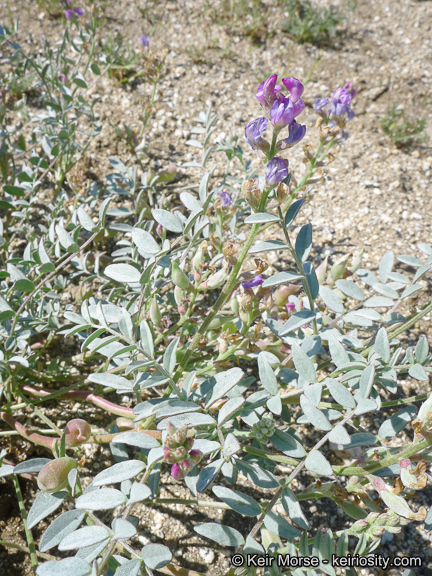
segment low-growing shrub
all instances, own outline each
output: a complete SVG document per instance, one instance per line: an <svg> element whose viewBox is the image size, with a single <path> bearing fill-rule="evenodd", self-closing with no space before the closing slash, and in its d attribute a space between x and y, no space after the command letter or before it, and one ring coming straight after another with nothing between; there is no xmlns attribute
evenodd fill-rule
<svg viewBox="0 0 432 576"><path fill-rule="evenodd" d="M356 558L359 566L379 545L384 532L394 533L410 522L432 523L432 514L412 499L427 484L432 442L432 398L427 387L431 356L425 335L407 347L400 337L432 311L432 302L422 302L423 279L432 266L432 246L420 242L418 256L384 253L377 272L362 268L361 248L334 261L312 262L312 227L301 215L326 167L347 138L346 123L352 119L355 90L351 82L315 102L317 142L304 147L304 170L293 175L289 162L290 148L302 142L308 127L301 123L304 85L295 78L268 77L256 90L262 115L245 126L245 141L264 162L257 174L236 136L213 143L216 116L211 109L199 114L188 145L199 151L199 159L184 163L182 167L199 176L173 195L162 194L160 188L176 181L176 166L156 173L113 157L106 182L77 187L71 172L102 128L86 93L110 67L94 50L96 22L87 27L76 18L57 47L47 45L38 57L26 56L15 41L16 30L0 29L5 58L21 63L3 81L3 92L14 76L36 74L32 87L43 109L25 125L11 121L22 110L14 99L2 101L0 158L5 186L1 202L0 251L5 268L0 273L0 364L3 435L18 434L47 453L15 464L4 449L0 455L0 477L12 480L18 499L33 570L39 576L60 576L178 574L171 550L160 542L140 546L134 508L171 503L159 495L166 471L189 490L190 497L175 499L176 505L223 508L239 514L235 526L212 522L194 524L195 533L234 552L230 574L256 574L255 566L244 564L253 555L273 563L265 574L335 574L335 558ZM92 403L111 423L106 428L65 413L67 424L61 429L49 417L50 400ZM320 498L330 500L342 510L338 529L318 528L302 509L303 502ZM108 445L115 465L90 468L91 482L82 478L87 444ZM30 509L26 511L18 475L36 479L40 489ZM397 381L406 374L418 382L418 392L405 398ZM51 523L36 543L31 530L47 517ZM222 153L227 170L220 179L215 176L215 158ZM253 487L274 490L269 500L246 493ZM280 257L271 274L265 254L276 251ZM278 239L262 240L258 236L271 225ZM23 423L22 407L34 415L34 424ZM316 564L294 568L310 556ZM255 519L249 532L240 519ZM238 490L239 474L249 481ZM341 463L340 451L352 457ZM354 564L346 574L357 574ZM290 470L281 475L279 465Z"/></svg>

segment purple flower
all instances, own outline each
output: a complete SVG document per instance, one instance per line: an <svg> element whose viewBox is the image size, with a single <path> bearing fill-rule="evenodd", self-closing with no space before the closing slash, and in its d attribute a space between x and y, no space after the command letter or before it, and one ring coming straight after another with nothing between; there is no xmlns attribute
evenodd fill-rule
<svg viewBox="0 0 432 576"><path fill-rule="evenodd" d="M261 117L248 124L245 128L245 137L246 139L253 149L264 149L269 147L268 142L262 138L262 136L268 125L268 121L265 117Z"/></svg>
<svg viewBox="0 0 432 576"><path fill-rule="evenodd" d="M282 82L287 89L290 93L289 99L293 101L294 103L298 101L301 97L304 90L303 84L297 79L292 77L293 78L288 78L282 79Z"/></svg>
<svg viewBox="0 0 432 576"><path fill-rule="evenodd" d="M275 130L279 131L293 121L294 115L294 106L291 100L287 99L281 94L274 102L270 110L270 116L271 122Z"/></svg>
<svg viewBox="0 0 432 576"><path fill-rule="evenodd" d="M262 107L266 108L271 107L277 96L282 87L281 85L276 85L277 75L275 74L270 76L266 81L262 82L258 88L256 96L258 100Z"/></svg>
<svg viewBox="0 0 432 576"><path fill-rule="evenodd" d="M268 185L272 187L276 186L280 182L284 180L289 174L288 169L288 163L285 159L274 157L267 165L265 172L265 179Z"/></svg>
<svg viewBox="0 0 432 576"><path fill-rule="evenodd" d="M64 11L65 18L68 19L72 19L73 17L73 11L70 9L68 9Z"/></svg>
<svg viewBox="0 0 432 576"><path fill-rule="evenodd" d="M348 107L350 106L352 99L356 96L356 91L353 86L353 82L348 82L343 88L339 88L334 91L332 97L337 100L341 101L342 103Z"/></svg>
<svg viewBox="0 0 432 576"><path fill-rule="evenodd" d="M84 14L83 10L79 8L75 8L74 11L74 13L78 16L82 16Z"/></svg>
<svg viewBox="0 0 432 576"><path fill-rule="evenodd" d="M139 38L141 43L144 48L148 48L149 47L150 37L148 36L140 35L140 37Z"/></svg>
<svg viewBox="0 0 432 576"><path fill-rule="evenodd" d="M226 191L220 191L219 193L219 197L221 201L223 209L224 208L228 208L232 203L232 198L230 194Z"/></svg>
<svg viewBox="0 0 432 576"><path fill-rule="evenodd" d="M242 282L242 287L245 289L250 289L257 286L262 285L263 281L262 275L257 275L257 276L250 280Z"/></svg>
<svg viewBox="0 0 432 576"><path fill-rule="evenodd" d="M295 310L295 304L292 302L288 302L286 305L287 310L289 314L292 314Z"/></svg>
<svg viewBox="0 0 432 576"><path fill-rule="evenodd" d="M65 83L66 81L66 75L64 73L60 73L58 78L60 82Z"/></svg>
<svg viewBox="0 0 432 576"><path fill-rule="evenodd" d="M281 150L284 150L293 146L298 143L304 138L306 131L306 125L302 125L293 120L289 125L289 134L288 138L281 140L277 143L277 147Z"/></svg>
<svg viewBox="0 0 432 576"><path fill-rule="evenodd" d="M326 112L324 111L324 107L329 103L329 99L327 98L316 98L313 104L313 108L314 108L316 112L322 116L326 116Z"/></svg>
<svg viewBox="0 0 432 576"><path fill-rule="evenodd" d="M302 99L297 100L293 105L294 107L294 115L293 113L294 118L300 115L303 110L304 110L305 106L305 105Z"/></svg>
<svg viewBox="0 0 432 576"><path fill-rule="evenodd" d="M171 475L174 479L178 481L183 479L185 476L185 474L181 467L178 463L174 463L171 468Z"/></svg>

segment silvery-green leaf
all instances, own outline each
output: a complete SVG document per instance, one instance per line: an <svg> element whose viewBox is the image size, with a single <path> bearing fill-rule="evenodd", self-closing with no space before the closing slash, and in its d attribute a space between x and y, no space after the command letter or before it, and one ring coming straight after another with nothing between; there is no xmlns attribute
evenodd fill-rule
<svg viewBox="0 0 432 576"><path fill-rule="evenodd" d="M146 231L136 227L132 228L132 239L134 243L137 247L139 252L144 258L148 258L162 251L159 245L150 233Z"/></svg>
<svg viewBox="0 0 432 576"><path fill-rule="evenodd" d="M417 363L410 367L408 372L411 377L421 381L428 381L428 377L422 365Z"/></svg>
<svg viewBox="0 0 432 576"><path fill-rule="evenodd" d="M319 450L313 449L308 455L305 461L305 466L309 471L314 473L320 476L332 476L333 472L331 466L327 460Z"/></svg>
<svg viewBox="0 0 432 576"><path fill-rule="evenodd" d="M162 568L169 563L172 559L172 554L168 547L160 544L148 544L142 548L141 555L143 559L146 566L151 570L157 570Z"/></svg>
<svg viewBox="0 0 432 576"><path fill-rule="evenodd" d="M413 283L416 283L425 273L429 271L431 267L430 263L424 265L419 268L418 269L413 279Z"/></svg>
<svg viewBox="0 0 432 576"><path fill-rule="evenodd" d="M427 339L423 334L419 339L415 348L415 356L417 360L417 362L422 363L426 360L429 353L429 348Z"/></svg>
<svg viewBox="0 0 432 576"><path fill-rule="evenodd" d="M220 450L222 446L221 446L220 442L211 440L203 439L195 439L194 442L193 447L194 449L198 449L204 454L208 454L217 450Z"/></svg>
<svg viewBox="0 0 432 576"><path fill-rule="evenodd" d="M274 446L280 450L286 455L295 458L301 458L306 454L305 450L301 444L293 435L281 430L276 429L273 435L270 439L270 441Z"/></svg>
<svg viewBox="0 0 432 576"><path fill-rule="evenodd" d="M408 255L402 255L397 258L400 262L401 262L413 267L419 267L423 265L423 264L418 258Z"/></svg>
<svg viewBox="0 0 432 576"><path fill-rule="evenodd" d="M267 529L283 538L296 538L301 536L301 532L296 528L289 523L279 514L273 511L269 511L266 515L264 519L264 524Z"/></svg>
<svg viewBox="0 0 432 576"><path fill-rule="evenodd" d="M312 403L304 394L300 396L300 404L305 415L309 422L317 428L321 430L326 431L331 430L332 426L327 417L317 408Z"/></svg>
<svg viewBox="0 0 432 576"><path fill-rule="evenodd" d="M5 477L14 473L14 466L10 465L4 465L0 467L0 478Z"/></svg>
<svg viewBox="0 0 432 576"><path fill-rule="evenodd" d="M302 348L296 344L292 344L291 348L292 350L293 360L297 371L304 381L308 383L312 383L316 381L316 372L313 364L311 360L308 355L304 352Z"/></svg>
<svg viewBox="0 0 432 576"><path fill-rule="evenodd" d="M173 214L163 209L153 209L152 212L153 218L162 226L168 230L175 233L181 233L183 230L182 224L179 218Z"/></svg>
<svg viewBox="0 0 432 576"><path fill-rule="evenodd" d="M335 291L327 286L321 285L319 291L320 296L328 308L336 313L341 314L344 312L344 307L342 302L335 292Z"/></svg>
<svg viewBox="0 0 432 576"><path fill-rule="evenodd" d="M61 551L71 550L94 545L110 537L110 533L105 527L99 526L86 526L67 535L61 542L58 547Z"/></svg>
<svg viewBox="0 0 432 576"><path fill-rule="evenodd" d="M38 565L36 572L37 576L90 576L92 569L91 565L87 562L78 558L66 558L59 561L51 561Z"/></svg>
<svg viewBox="0 0 432 576"><path fill-rule="evenodd" d="M143 484L135 482L132 485L129 496L129 503L134 503L142 501L148 499L151 495L151 491L149 487Z"/></svg>
<svg viewBox="0 0 432 576"><path fill-rule="evenodd" d="M262 286L263 288L276 286L280 284L287 284L291 283L296 280L303 278L301 275L293 272L280 272L268 278L263 282Z"/></svg>
<svg viewBox="0 0 432 576"><path fill-rule="evenodd" d="M241 492L237 491L221 486L215 486L212 490L216 496L226 503L234 510L240 514L247 516L258 516L261 512L261 507L254 499Z"/></svg>
<svg viewBox="0 0 432 576"><path fill-rule="evenodd" d="M139 559L134 559L126 562L116 569L115 576L138 576L140 573L142 564Z"/></svg>
<svg viewBox="0 0 432 576"><path fill-rule="evenodd" d="M144 320L140 323L139 330L140 336L143 348L150 358L153 358L154 354L154 347L153 336L149 326L146 320Z"/></svg>
<svg viewBox="0 0 432 576"><path fill-rule="evenodd" d="M200 471L198 480L196 486L196 490L199 492L203 492L210 484L216 477L220 470L225 460L223 457L212 462Z"/></svg>
<svg viewBox="0 0 432 576"><path fill-rule="evenodd" d="M283 490L281 498L283 507L292 521L305 530L309 529L309 524L294 493L291 489L287 487Z"/></svg>
<svg viewBox="0 0 432 576"><path fill-rule="evenodd" d="M127 496L120 491L112 488L103 488L88 494L84 494L77 499L75 505L77 509L86 510L106 510L111 509L123 504L127 501Z"/></svg>
<svg viewBox="0 0 432 576"><path fill-rule="evenodd" d="M222 406L218 413L218 425L220 426L232 417L241 407L245 403L245 399L241 396L234 398L232 398Z"/></svg>
<svg viewBox="0 0 432 576"><path fill-rule="evenodd" d="M64 249L68 250L70 248L74 246L74 242L72 238L68 232L60 225L56 225L55 227L60 243Z"/></svg>
<svg viewBox="0 0 432 576"><path fill-rule="evenodd" d="M368 398L371 392L375 377L375 367L371 365L366 367L361 376L359 384L360 393L363 398Z"/></svg>
<svg viewBox="0 0 432 576"><path fill-rule="evenodd" d="M331 357L333 362L335 363L336 367L340 367L340 366L349 362L349 358L347 353L345 349L341 343L337 340L333 334L330 334L328 340L329 348Z"/></svg>
<svg viewBox="0 0 432 576"><path fill-rule="evenodd" d="M288 250L288 246L282 242L275 240L271 240L267 241L261 242L254 246L249 250L249 254L256 254L262 252L277 250Z"/></svg>
<svg viewBox="0 0 432 576"><path fill-rule="evenodd" d="M33 528L38 522L49 515L62 505L63 502L67 495L67 492L63 491L51 494L40 492L37 496L28 514L27 523L29 529Z"/></svg>
<svg viewBox="0 0 432 576"><path fill-rule="evenodd" d="M112 528L114 532L114 539L127 539L131 538L136 535L137 532L135 526L130 522L121 518L115 518L112 524Z"/></svg>
<svg viewBox="0 0 432 576"><path fill-rule="evenodd" d="M166 400L156 407L155 412L157 418L171 417L172 416L191 412L195 412L201 410L201 406L193 402L187 401L182 401L175 398L171 398L173 399Z"/></svg>
<svg viewBox="0 0 432 576"><path fill-rule="evenodd" d="M109 537L97 543L90 546L83 547L79 548L75 555L75 557L83 560L90 563L98 557L106 547L110 540Z"/></svg>
<svg viewBox="0 0 432 576"><path fill-rule="evenodd" d="M418 291L423 289L423 286L420 284L414 284L410 286L407 286L401 295L401 299L404 299L411 296L414 293Z"/></svg>
<svg viewBox="0 0 432 576"><path fill-rule="evenodd" d="M85 516L85 512L77 510L70 510L58 517L50 524L40 540L39 549L41 552L45 552L58 544L69 534L76 530L81 523Z"/></svg>
<svg viewBox="0 0 432 576"><path fill-rule="evenodd" d="M342 425L338 424L331 431L329 435L329 441L336 444L345 445L350 444L351 440L350 436L346 430Z"/></svg>
<svg viewBox="0 0 432 576"><path fill-rule="evenodd" d="M273 222L280 221L279 217L273 214L261 212L257 213L256 213L249 216L245 219L245 223L250 224Z"/></svg>
<svg viewBox="0 0 432 576"><path fill-rule="evenodd" d="M296 239L295 248L297 254L301 262L305 262L309 255L312 245L312 225L310 223L303 225Z"/></svg>
<svg viewBox="0 0 432 576"><path fill-rule="evenodd" d="M336 380L330 378L326 378L326 383L330 393L336 402L344 407L351 408L355 408L355 401L352 395L346 387Z"/></svg>
<svg viewBox="0 0 432 576"><path fill-rule="evenodd" d="M163 357L163 366L166 371L170 374L172 374L174 370L176 363L176 354L179 341L179 338L176 338L171 341L167 347Z"/></svg>
<svg viewBox="0 0 432 576"><path fill-rule="evenodd" d="M379 437L385 439L394 437L413 419L416 414L417 410L415 406L408 406L397 412L389 419L383 422L380 427L378 433Z"/></svg>
<svg viewBox="0 0 432 576"><path fill-rule="evenodd" d="M182 192L180 195L180 199L181 201L188 210L193 213L198 213L202 211L202 206L200 203L193 195L186 192Z"/></svg>
<svg viewBox="0 0 432 576"><path fill-rule="evenodd" d="M285 218L285 223L286 227L289 227L297 215L306 199L301 199L292 203L286 213Z"/></svg>
<svg viewBox="0 0 432 576"><path fill-rule="evenodd" d="M276 415L280 415L282 411L282 404L281 400L280 393L279 393L274 396L268 399L266 404L269 411Z"/></svg>
<svg viewBox="0 0 432 576"><path fill-rule="evenodd" d="M84 229L91 232L92 231L96 228L97 228L97 224L94 223L92 219L87 213L83 206L84 205L80 205L77 210L77 215L81 225Z"/></svg>
<svg viewBox="0 0 432 576"><path fill-rule="evenodd" d="M383 489L380 493L380 496L384 503L390 510L403 517L408 519L412 518L413 513L409 506L403 497Z"/></svg>
<svg viewBox="0 0 432 576"><path fill-rule="evenodd" d="M308 284L312 299L314 300L318 297L320 287L318 279L315 270L310 262L305 262L303 266L304 271L307 283Z"/></svg>
<svg viewBox="0 0 432 576"><path fill-rule="evenodd" d="M337 288L343 293L347 296L354 299L360 301L364 301L365 297L361 289L354 282L344 279L340 279L335 282Z"/></svg>
<svg viewBox="0 0 432 576"><path fill-rule="evenodd" d="M201 413L197 412L188 412L190 413L181 414L169 418L169 420L177 428L183 425L196 427L201 426L216 425L216 421L208 414ZM166 419L158 423L157 428L159 430L165 430L167 425L168 419Z"/></svg>
<svg viewBox="0 0 432 576"><path fill-rule="evenodd" d="M429 511L425 520L425 529L428 531L432 530L432 506L429 510Z"/></svg>
<svg viewBox="0 0 432 576"><path fill-rule="evenodd" d="M244 372L240 368L236 367L214 375L209 381L209 385L212 385L206 399L206 406L207 410L211 406L218 400L225 397L228 392L237 385L244 376Z"/></svg>
<svg viewBox="0 0 432 576"><path fill-rule="evenodd" d="M317 383L306 387L304 391L305 396L314 404L314 406L318 407L321 400L322 390L322 384L321 382L317 382Z"/></svg>
<svg viewBox="0 0 432 576"><path fill-rule="evenodd" d="M264 549L261 545L260 543L259 543L248 535L244 546L243 549L244 554L258 554L262 555L265 553Z"/></svg>
<svg viewBox="0 0 432 576"><path fill-rule="evenodd" d="M390 358L390 347L388 338L386 330L382 326L378 331L375 342L375 349L377 353L381 356L384 362L388 362Z"/></svg>
<svg viewBox="0 0 432 576"><path fill-rule="evenodd" d="M135 446L144 449L158 448L160 444L158 440L152 436L143 432L123 432L114 437L111 443L118 444L126 444L131 446Z"/></svg>
<svg viewBox="0 0 432 576"><path fill-rule="evenodd" d="M15 467L14 472L16 474L21 474L34 472L38 472L51 460L46 458L34 458L36 459L31 459L20 463Z"/></svg>
<svg viewBox="0 0 432 576"><path fill-rule="evenodd" d="M133 325L130 314L124 309L122 309L122 313L121 317L119 321L119 327L121 332L127 340L132 341L134 340L133 335Z"/></svg>
<svg viewBox="0 0 432 576"><path fill-rule="evenodd" d="M375 308L376 307L389 307L394 305L394 301L391 299L387 297L377 296L372 296L365 301L364 304L367 307Z"/></svg>
<svg viewBox="0 0 432 576"><path fill-rule="evenodd" d="M110 278L118 282L123 282L128 284L139 283L141 277L141 273L134 267L129 264L122 263L120 264L111 264L106 267L103 273Z"/></svg>
<svg viewBox="0 0 432 576"><path fill-rule="evenodd" d="M278 388L276 377L265 354L262 351L258 356L258 366L260 379L264 388L272 395L276 395Z"/></svg>
<svg viewBox="0 0 432 576"><path fill-rule="evenodd" d="M375 401L368 398L360 398L357 403L357 406L355 410L355 415L360 415L377 409L377 405Z"/></svg>
<svg viewBox="0 0 432 576"><path fill-rule="evenodd" d="M239 442L237 438L231 433L230 433L225 437L225 442L223 448L223 452L226 458L229 458L235 454L240 451L241 447Z"/></svg>
<svg viewBox="0 0 432 576"><path fill-rule="evenodd" d="M88 380L95 383L106 387L113 388L119 390L128 390L132 391L134 386L134 382L116 374L101 373L93 374L88 376Z"/></svg>
<svg viewBox="0 0 432 576"><path fill-rule="evenodd" d="M243 537L240 532L233 528L219 524L213 523L206 523L194 527L194 531L200 535L214 541L223 546L240 546L245 542Z"/></svg>
<svg viewBox="0 0 432 576"><path fill-rule="evenodd" d="M114 465L104 470L95 476L92 484L96 487L108 484L120 483L125 480L133 478L145 469L145 463L138 460L129 460Z"/></svg>
<svg viewBox="0 0 432 576"><path fill-rule="evenodd" d="M275 488L280 485L277 479L270 471L262 469L260 466L240 459L236 461L236 468L251 482L262 488L270 489L271 488Z"/></svg>
<svg viewBox="0 0 432 576"><path fill-rule="evenodd" d="M279 332L279 336L283 336L296 329L301 327L306 324L308 324L316 317L315 313L308 310L304 310L294 313L283 326Z"/></svg>
<svg viewBox="0 0 432 576"><path fill-rule="evenodd" d="M379 293L384 296L388 297L392 299L398 299L399 297L398 293L392 288L388 285L383 284L379 283L375 283L373 287L375 291Z"/></svg>
<svg viewBox="0 0 432 576"><path fill-rule="evenodd" d="M379 267L379 272L380 278L383 283L386 283L388 278L388 274L392 272L393 267L394 263L394 253L390 249L382 258Z"/></svg>

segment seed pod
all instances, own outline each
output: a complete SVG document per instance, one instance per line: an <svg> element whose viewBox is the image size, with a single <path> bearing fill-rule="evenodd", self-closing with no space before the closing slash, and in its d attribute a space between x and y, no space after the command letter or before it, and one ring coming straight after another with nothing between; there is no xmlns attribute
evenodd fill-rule
<svg viewBox="0 0 432 576"><path fill-rule="evenodd" d="M175 285L176 286L184 290L188 290L190 287L190 282L188 277L180 268L176 261L172 261L172 280Z"/></svg>
<svg viewBox="0 0 432 576"><path fill-rule="evenodd" d="M331 269L331 276L333 280L337 280L340 279L344 275L350 255L346 256L343 256L335 262Z"/></svg>
<svg viewBox="0 0 432 576"><path fill-rule="evenodd" d="M161 324L162 316L160 309L158 305L156 297L154 297L151 303L150 308L150 318L153 323L154 326L158 326Z"/></svg>
<svg viewBox="0 0 432 576"><path fill-rule="evenodd" d="M38 488L48 493L53 493L65 488L68 484L68 475L71 470L78 467L78 462L71 458L67 457L63 457L51 461L44 466L40 471L37 478Z"/></svg>
<svg viewBox="0 0 432 576"><path fill-rule="evenodd" d="M290 284L288 285L281 285L274 293L274 299L277 306L281 306L285 305L288 301L289 296L296 294L302 287L299 285Z"/></svg>
<svg viewBox="0 0 432 576"><path fill-rule="evenodd" d="M71 447L76 447L86 442L90 438L91 434L91 427L85 420L81 419L73 419L66 424L65 431L65 436L66 446Z"/></svg>
<svg viewBox="0 0 432 576"><path fill-rule="evenodd" d="M327 271L328 261L328 257L327 255L325 259L316 269L316 274L319 284L321 285L324 283Z"/></svg>

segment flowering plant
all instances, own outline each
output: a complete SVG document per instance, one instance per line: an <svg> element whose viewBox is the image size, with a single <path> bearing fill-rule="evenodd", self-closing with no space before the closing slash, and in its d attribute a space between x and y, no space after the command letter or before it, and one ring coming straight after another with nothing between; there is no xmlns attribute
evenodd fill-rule
<svg viewBox="0 0 432 576"><path fill-rule="evenodd" d="M321 572L332 575L331 559L353 552L361 556L375 551L384 532L396 533L409 521L432 522L431 514L411 498L426 485L432 454L432 415L430 394L422 390L406 399L398 386L398 376L407 373L424 386L432 369L427 339L422 335L414 346L406 346L399 337L432 311L432 302L421 306L415 299L432 264L432 247L420 243L421 259L407 255L398 258L415 273L396 272L393 251L384 254L377 274L362 267L361 253L345 255L332 263L312 261L312 225L302 221L302 207L313 199L313 186L323 180L324 169L347 136L346 123L353 118L355 90L351 82L333 92L332 98L315 100L317 143L304 145L304 171L297 175L289 162L289 150L305 138L303 84L296 78L277 79L276 73L260 84L256 94L263 115L246 125L245 139L264 164L257 176L235 138L211 144L216 117L210 109L198 116L197 139L188 143L202 151L201 159L183 166L203 172L198 184L183 187L176 196L164 194L165 186L176 184L177 167L154 174L133 154L135 166L111 157L112 172L101 190L91 184L85 194L71 172L101 127L85 97L91 74L99 78L103 73L92 58L65 56L68 34L59 54L47 48L44 57L22 61L9 29L3 29L16 73L36 66L47 113L40 118L31 138L38 146L22 155L14 140L13 108L3 107L1 132L5 179L0 248L6 267L0 279L2 435L17 434L38 446L44 455L15 464L5 450L0 453L0 476L12 482L19 501L33 570L39 576L95 576L194 573L173 564L173 551L162 543L138 544L139 524L131 513L163 504L229 510L254 519L252 525L195 521L194 533L218 545L240 550L228 574L247 574L242 555L266 553L268 558L316 556ZM74 417L63 426L51 420L47 402L54 399L92 404L111 424ZM318 530L303 511L305 501L328 498L342 511L337 529ZM34 226L33 205L41 203L42 181L54 188L44 224ZM87 448L109 447L113 465L86 468ZM36 482L40 491L27 512L17 477L21 474ZM167 500L161 493L162 483L182 483L190 496ZM220 180L207 165L216 154L223 154L228 167ZM67 338L75 346L73 355L59 362L56 350ZM50 428L48 432L24 422L23 407ZM38 541L32 530L46 517L52 521ZM79 33L93 47L96 22ZM256 238L271 226L278 226L277 240ZM229 179L234 158L240 162L242 179ZM82 115L93 127L92 134L75 129ZM265 256L275 251L280 257L273 270ZM141 40L143 58L150 58L146 36ZM149 79L154 87L159 69L154 62ZM74 286L75 298L63 296L67 286ZM290 569L286 574L303 574L302 569ZM85 43L74 42L72 53Z"/></svg>

